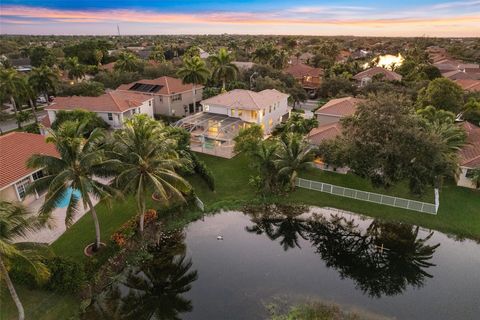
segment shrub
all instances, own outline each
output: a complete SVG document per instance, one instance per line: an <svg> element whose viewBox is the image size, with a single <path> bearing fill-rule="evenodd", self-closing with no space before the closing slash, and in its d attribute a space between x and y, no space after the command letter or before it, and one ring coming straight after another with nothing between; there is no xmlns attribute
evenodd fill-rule
<svg viewBox="0 0 480 320"><path fill-rule="evenodd" d="M86 280L85 272L82 265L81 265L76 262L60 257L55 257L45 261L45 263L49 269L51 273L50 279L48 281L45 286L49 290L61 292L74 292L78 290Z"/></svg>
<svg viewBox="0 0 480 320"><path fill-rule="evenodd" d="M200 160L196 154L190 152L192 160L194 164L194 170L205 182L211 191L215 191L215 182L213 174L203 161Z"/></svg>

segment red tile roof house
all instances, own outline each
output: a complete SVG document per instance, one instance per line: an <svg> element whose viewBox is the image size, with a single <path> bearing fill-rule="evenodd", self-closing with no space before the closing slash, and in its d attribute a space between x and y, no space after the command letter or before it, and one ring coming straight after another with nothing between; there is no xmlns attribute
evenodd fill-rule
<svg viewBox="0 0 480 320"><path fill-rule="evenodd" d="M480 168L480 128L468 122L464 122L461 124L467 134L467 144L459 151L460 165L460 170L459 174L457 178L457 185L463 187L474 188L478 187L474 183L469 177L473 169Z"/></svg>
<svg viewBox="0 0 480 320"><path fill-rule="evenodd" d="M93 112L98 115L114 129L118 129L123 127L123 122L135 114L141 113L153 117L153 97L149 95L120 91L111 91L97 97L76 96L66 97L56 97L52 104L45 108L47 112L50 124L54 122L56 118L56 113L61 110L66 111L81 109Z"/></svg>
<svg viewBox="0 0 480 320"><path fill-rule="evenodd" d="M374 67L369 69L368 69L361 72L352 77L354 78L353 79L357 81L360 87L367 85L368 83L372 81L373 77L379 75L383 75L383 79L389 81L401 81L403 77L399 74L393 71L380 67Z"/></svg>
<svg viewBox="0 0 480 320"><path fill-rule="evenodd" d="M358 104L365 100L361 99L352 97L344 97L330 100L324 105L315 111L315 116L318 120L319 126L339 122L342 117L353 115L355 112Z"/></svg>
<svg viewBox="0 0 480 320"><path fill-rule="evenodd" d="M135 93L139 93L152 96L154 99L153 105L154 109L154 114L158 114L170 116L186 116L201 111L201 105L198 103L201 101L204 87L200 85L195 85L195 93L193 93L193 84L183 84L181 80L176 78L164 76L159 78L147 80L147 79L137 81L127 84L123 84L118 87L117 90ZM195 94L196 107L193 106L193 95Z"/></svg>
<svg viewBox="0 0 480 320"><path fill-rule="evenodd" d="M316 90L320 87L322 79L324 72L321 68L315 68L305 64L301 63L293 63L283 70L284 72L293 76L302 86L305 90L311 94L316 92Z"/></svg>
<svg viewBox="0 0 480 320"><path fill-rule="evenodd" d="M26 163L29 158L34 154L44 154L58 157L58 153L54 145L46 142L43 135L21 132L13 132L0 136L0 200L15 201L21 202L27 205L39 198L38 194L26 196L25 194L27 186L33 181L42 177L44 173L41 168L36 170L27 168Z"/></svg>
<svg viewBox="0 0 480 320"><path fill-rule="evenodd" d="M480 80L460 79L462 80L455 80L456 83L465 91L476 92L480 92Z"/></svg>

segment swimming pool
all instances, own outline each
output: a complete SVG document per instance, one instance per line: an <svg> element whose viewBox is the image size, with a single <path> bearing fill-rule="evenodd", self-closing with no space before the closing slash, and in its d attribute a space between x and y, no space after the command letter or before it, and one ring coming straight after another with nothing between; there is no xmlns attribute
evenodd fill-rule
<svg viewBox="0 0 480 320"><path fill-rule="evenodd" d="M68 206L72 194L73 193L79 200L81 195L80 191L75 189L75 190L69 187L63 198L60 201L58 205L59 208L64 208Z"/></svg>

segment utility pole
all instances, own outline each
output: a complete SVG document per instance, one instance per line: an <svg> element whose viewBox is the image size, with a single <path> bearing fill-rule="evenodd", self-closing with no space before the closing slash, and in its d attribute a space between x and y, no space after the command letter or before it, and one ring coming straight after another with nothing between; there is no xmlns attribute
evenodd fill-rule
<svg viewBox="0 0 480 320"><path fill-rule="evenodd" d="M120 31L119 25L117 23L117 28L118 36L121 36Z"/></svg>

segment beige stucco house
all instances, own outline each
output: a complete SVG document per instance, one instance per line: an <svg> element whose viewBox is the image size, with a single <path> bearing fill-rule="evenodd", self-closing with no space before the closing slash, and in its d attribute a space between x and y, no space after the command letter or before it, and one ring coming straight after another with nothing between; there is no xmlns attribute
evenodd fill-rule
<svg viewBox="0 0 480 320"><path fill-rule="evenodd" d="M320 126L339 122L341 118L355 114L358 104L365 100L353 97L344 97L330 100L324 105L315 111L315 116Z"/></svg>
<svg viewBox="0 0 480 320"><path fill-rule="evenodd" d="M150 95L153 99L153 113L157 114L176 117L181 117L193 114L202 110L200 103L203 93L203 86L199 85L194 86L191 84L183 84L181 79L165 76L154 79L146 79L140 80L127 84L123 84L118 87L116 91L121 91L146 95ZM194 107L194 94L196 104Z"/></svg>
<svg viewBox="0 0 480 320"><path fill-rule="evenodd" d="M35 180L43 177L44 173L42 169L35 170L26 167L26 161L34 154L44 154L58 157L58 153L54 145L46 142L43 135L21 132L13 132L0 136L0 199L4 201L15 202L21 202L27 206L42 195L36 194L27 196L26 191L29 184Z"/></svg>

